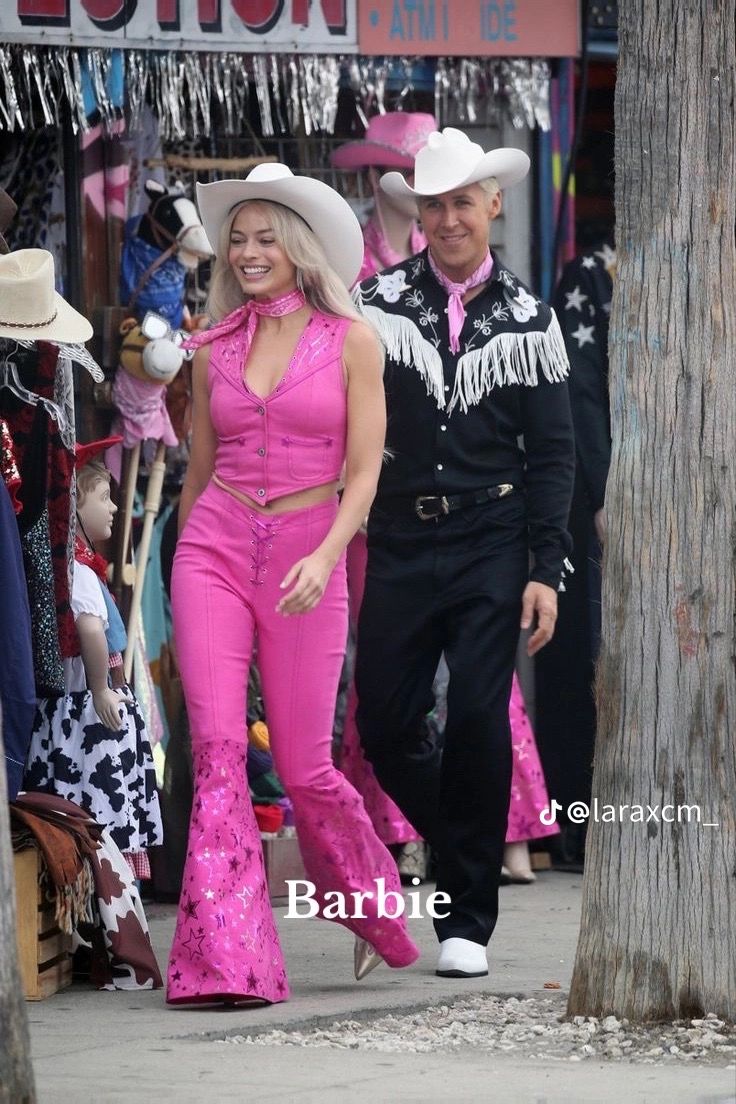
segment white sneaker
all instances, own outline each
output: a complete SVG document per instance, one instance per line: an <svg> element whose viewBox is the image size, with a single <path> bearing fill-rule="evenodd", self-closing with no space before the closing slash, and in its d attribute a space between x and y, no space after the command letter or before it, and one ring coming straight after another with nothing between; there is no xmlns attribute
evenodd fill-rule
<svg viewBox="0 0 736 1104"><path fill-rule="evenodd" d="M452 937L441 941L436 975L443 977L479 977L488 975L488 967L485 947L467 939L456 937Z"/></svg>

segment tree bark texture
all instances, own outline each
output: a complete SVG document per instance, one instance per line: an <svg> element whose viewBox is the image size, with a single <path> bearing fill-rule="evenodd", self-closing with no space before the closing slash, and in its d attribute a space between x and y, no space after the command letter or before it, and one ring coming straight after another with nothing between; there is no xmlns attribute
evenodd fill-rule
<svg viewBox="0 0 736 1104"><path fill-rule="evenodd" d="M636 1020L683 1018L708 1011L736 1020L736 679L735 675L736 423L736 255L734 239L736 168L734 93L736 0L621 0L615 116L617 274L610 329L610 392L613 450L606 500L608 535L604 558L602 647L597 679L598 729L592 789L600 804L644 805L644 823L589 823L581 929L568 1008L569 1014L614 1014ZM700 824L693 812L676 812L683 804L700 806ZM661 819L665 804L674 805L673 824ZM645 806L660 807L654 819Z"/></svg>
<svg viewBox="0 0 736 1104"><path fill-rule="evenodd" d="M34 1104L36 1097L30 1055L30 1045L25 1003L17 959L15 890L8 810L8 797L4 761L2 733L2 719L0 715L0 1104Z"/></svg>

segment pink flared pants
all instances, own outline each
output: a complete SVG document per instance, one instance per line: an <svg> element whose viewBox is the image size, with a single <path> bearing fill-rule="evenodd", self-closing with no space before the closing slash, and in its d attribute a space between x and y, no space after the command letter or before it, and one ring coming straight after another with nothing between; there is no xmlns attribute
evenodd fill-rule
<svg viewBox="0 0 736 1104"><path fill-rule="evenodd" d="M168 974L167 999L174 1004L248 996L278 1003L289 996L284 965L266 886L260 839L249 795L245 771L247 676L255 641L275 768L293 803L298 838L308 878L315 884L317 902L330 890L346 894L376 890L376 879L384 877L387 890L401 891L395 863L375 833L360 797L332 763L331 742L335 701L347 634L347 600L344 557L332 573L321 603L307 614L284 617L274 609L283 593L278 586L292 565L316 549L335 520L336 501L279 515L259 515L212 483L195 503L177 547L172 582L172 602L175 636L192 737L194 798L181 897ZM363 906L367 919L344 921L353 932L372 943L390 966L407 966L419 956L402 919L381 918L368 899Z"/></svg>

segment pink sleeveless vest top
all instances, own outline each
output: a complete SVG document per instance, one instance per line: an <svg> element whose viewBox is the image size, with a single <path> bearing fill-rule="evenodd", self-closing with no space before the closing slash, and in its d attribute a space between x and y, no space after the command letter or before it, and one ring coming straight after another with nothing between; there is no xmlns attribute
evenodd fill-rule
<svg viewBox="0 0 736 1104"><path fill-rule="evenodd" d="M315 310L303 331L280 383L266 399L252 393L244 382L247 352L246 329L247 314L240 308L207 333L212 334L208 376L211 420L217 436L215 472L225 482L262 505L290 493L338 480L344 465L347 429L347 400L342 357L344 341L351 319L331 317ZM205 344L207 334L202 334L196 344Z"/></svg>

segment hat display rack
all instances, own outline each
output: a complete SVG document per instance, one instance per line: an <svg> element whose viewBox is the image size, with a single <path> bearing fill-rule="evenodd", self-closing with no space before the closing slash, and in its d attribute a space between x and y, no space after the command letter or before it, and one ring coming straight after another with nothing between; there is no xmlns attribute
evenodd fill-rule
<svg viewBox="0 0 736 1104"><path fill-rule="evenodd" d="M164 140L209 136L214 132L236 137L250 109L250 97L255 96L264 137L296 132L333 134L340 88L349 88L354 92L359 117L366 124L369 116L387 110L387 91L397 87L400 104L413 89L417 64L427 59L399 58L370 58L344 55L258 54L230 52L141 51L123 50L124 80L131 126L134 130L144 104L152 104ZM60 112L69 112L75 132L90 129L82 92L82 70L87 69L103 125L110 133L120 114L108 92L114 55L120 51L93 47L50 47L22 44L1 44L0 49L0 131L22 131L60 124ZM550 65L544 58L441 58L434 65L435 114L444 126L448 122L484 124L508 118L515 127L550 129L549 99Z"/></svg>

